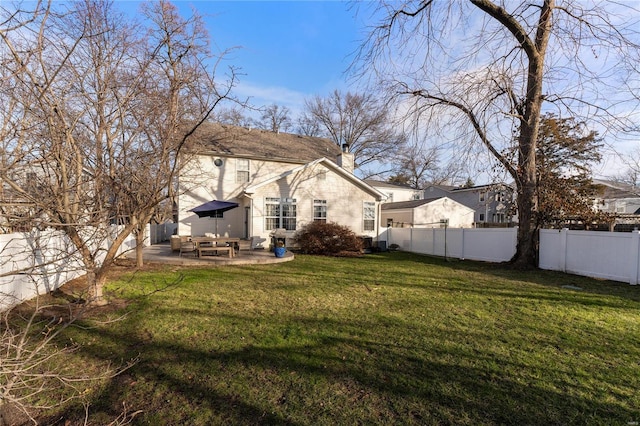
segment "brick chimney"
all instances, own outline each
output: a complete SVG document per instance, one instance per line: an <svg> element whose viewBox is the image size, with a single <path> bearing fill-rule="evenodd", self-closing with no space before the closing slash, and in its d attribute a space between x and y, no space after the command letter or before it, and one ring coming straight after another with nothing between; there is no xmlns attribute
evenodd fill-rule
<svg viewBox="0 0 640 426"><path fill-rule="evenodd" d="M345 143L346 144L342 144L342 149L341 153L337 157L337 164L345 170L353 174L354 172L354 155L349 152L349 145Z"/></svg>

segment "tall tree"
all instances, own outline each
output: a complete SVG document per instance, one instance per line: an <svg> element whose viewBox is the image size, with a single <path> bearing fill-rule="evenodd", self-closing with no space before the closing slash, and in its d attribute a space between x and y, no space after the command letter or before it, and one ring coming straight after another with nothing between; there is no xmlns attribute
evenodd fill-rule
<svg viewBox="0 0 640 426"><path fill-rule="evenodd" d="M287 132L292 126L290 115L290 110L285 106L280 106L276 104L272 104L263 108L262 108L260 124L263 129L277 133L281 131Z"/></svg>
<svg viewBox="0 0 640 426"><path fill-rule="evenodd" d="M589 222L595 219L597 215L593 208L593 200L598 191L591 181L591 167L601 160L602 143L596 131L588 131L584 123L577 122L574 118L561 119L551 114L542 116L536 150L537 197L539 201L538 218L539 226L557 226L567 220L576 219Z"/></svg>
<svg viewBox="0 0 640 426"><path fill-rule="evenodd" d="M394 161L397 168L390 181L403 182L415 189L424 189L426 185L433 182L435 177L439 170L438 163L438 152L436 148L432 147L428 149L424 149L417 145L412 145L398 155Z"/></svg>
<svg viewBox="0 0 640 426"><path fill-rule="evenodd" d="M322 131L320 123L316 120L308 112L304 112L298 116L297 121L297 127L296 131L302 135L316 137L321 137Z"/></svg>
<svg viewBox="0 0 640 426"><path fill-rule="evenodd" d="M165 1L152 3L147 10L147 28L134 27L110 2L85 0L53 10L36 11L28 24L14 30L0 31L1 48L3 53L2 75L11 75L16 85L9 98L23 114L14 114L20 121L2 142L5 149L0 170L3 182L32 207L32 227L51 227L65 232L80 258L96 302L102 302L102 285L123 241L133 232L141 243L143 230L158 203L171 195L171 188L180 166L179 156L188 138L228 94L236 78L232 68L230 81L215 81L201 18L182 19L174 6Z"/></svg>
<svg viewBox="0 0 640 426"><path fill-rule="evenodd" d="M535 266L538 204L537 189L536 146L543 107L556 109L561 115L582 117L586 114L595 120L598 114L611 130L617 119L629 119L630 115L622 116L624 102L632 100L627 82L634 81L623 74L632 58L638 58L638 15L629 4L611 3L601 6L568 1L542 0L535 2L494 2L487 0L471 0L467 2L424 1L384 2L377 10L380 20L364 43L356 61L360 74L371 76L395 98L409 104L411 110L417 110L432 119L432 127L440 120L450 127L453 140L465 128L472 130L474 137L514 179L516 185L519 226L516 253L512 261L516 266ZM515 132L516 158L509 157L511 136Z"/></svg>
<svg viewBox="0 0 640 426"><path fill-rule="evenodd" d="M366 167L372 165L377 162L387 164L403 149L406 141L406 136L395 128L389 107L377 99L371 94L353 94L349 92L344 94L337 90L325 98L316 96L305 102L305 113L319 124L323 135L328 137L339 146L348 145L350 150L354 154L356 166L364 176L368 174Z"/></svg>

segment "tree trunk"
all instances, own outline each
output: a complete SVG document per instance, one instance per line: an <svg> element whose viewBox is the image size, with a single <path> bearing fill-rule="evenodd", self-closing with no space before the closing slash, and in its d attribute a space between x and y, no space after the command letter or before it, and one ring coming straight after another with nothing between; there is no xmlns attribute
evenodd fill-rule
<svg viewBox="0 0 640 426"><path fill-rule="evenodd" d="M537 266L537 235L538 231L537 222L535 219L535 209L534 204L536 195L528 193L526 189L520 188L517 197L519 226L518 226L516 252L511 261L515 268L521 268L525 269Z"/></svg>
<svg viewBox="0 0 640 426"><path fill-rule="evenodd" d="M136 267L140 268L140 267L144 266L143 256L144 240L144 229L140 229L135 233L136 241Z"/></svg>

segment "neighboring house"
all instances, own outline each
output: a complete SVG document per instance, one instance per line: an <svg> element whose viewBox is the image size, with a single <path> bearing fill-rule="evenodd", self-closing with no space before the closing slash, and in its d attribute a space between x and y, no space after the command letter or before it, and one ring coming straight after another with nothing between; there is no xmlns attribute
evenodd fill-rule
<svg viewBox="0 0 640 426"><path fill-rule="evenodd" d="M424 198L423 195L423 191L415 189L408 185L385 182L372 179L365 179L365 182L385 195L384 203L416 200Z"/></svg>
<svg viewBox="0 0 640 426"><path fill-rule="evenodd" d="M474 210L474 217L473 221L476 226L496 226L496 224L507 225L517 220L514 197L514 190L512 186L501 183L468 187L458 187L439 185L434 185L427 187L424 191L424 198L447 197L460 203Z"/></svg>
<svg viewBox="0 0 640 426"><path fill-rule="evenodd" d="M473 226L474 210L459 203L447 197L438 197L436 198L388 203L384 203L381 207L381 222L388 227L443 227L446 221L448 227L463 228L469 228Z"/></svg>
<svg viewBox="0 0 640 426"><path fill-rule="evenodd" d="M593 179L592 182L599 189L599 193L594 202L596 209L603 212L621 214L640 214L640 188L625 184L606 180Z"/></svg>
<svg viewBox="0 0 640 426"><path fill-rule="evenodd" d="M598 194L594 200L594 208L598 211L607 214L609 218L606 230L626 232L636 229L640 229L640 188L630 185L618 182L597 179L593 179L592 182L598 189Z"/></svg>
<svg viewBox="0 0 640 426"><path fill-rule="evenodd" d="M269 243L271 235L277 230L284 230L288 246L292 245L291 236L305 224L313 221L334 222L348 227L360 236L377 237L379 225L379 205L384 195L354 175L354 154L343 151L328 139L206 123L194 136L198 147L190 158L179 179L178 213L179 217L178 234L195 236L209 233L244 238ZM237 203L237 207L208 218L200 218L189 210L213 200Z"/></svg>

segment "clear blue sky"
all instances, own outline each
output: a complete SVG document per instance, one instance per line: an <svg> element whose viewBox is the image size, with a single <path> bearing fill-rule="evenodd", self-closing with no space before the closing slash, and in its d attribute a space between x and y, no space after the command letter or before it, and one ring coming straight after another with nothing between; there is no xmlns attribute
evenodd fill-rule
<svg viewBox="0 0 640 426"><path fill-rule="evenodd" d="M274 103L286 106L295 114L301 108L304 98L317 94L324 96L335 89L347 90L348 84L345 73L362 38L364 27L361 19L357 20L355 10L350 10L348 3L340 1L193 1L174 1L184 17L189 16L193 7L204 17L212 42L221 50L233 47L239 47L229 57L228 64L241 68L242 77L235 94L244 97L251 96L253 105L260 106ZM131 13L139 3L125 0L117 2L121 9Z"/></svg>

